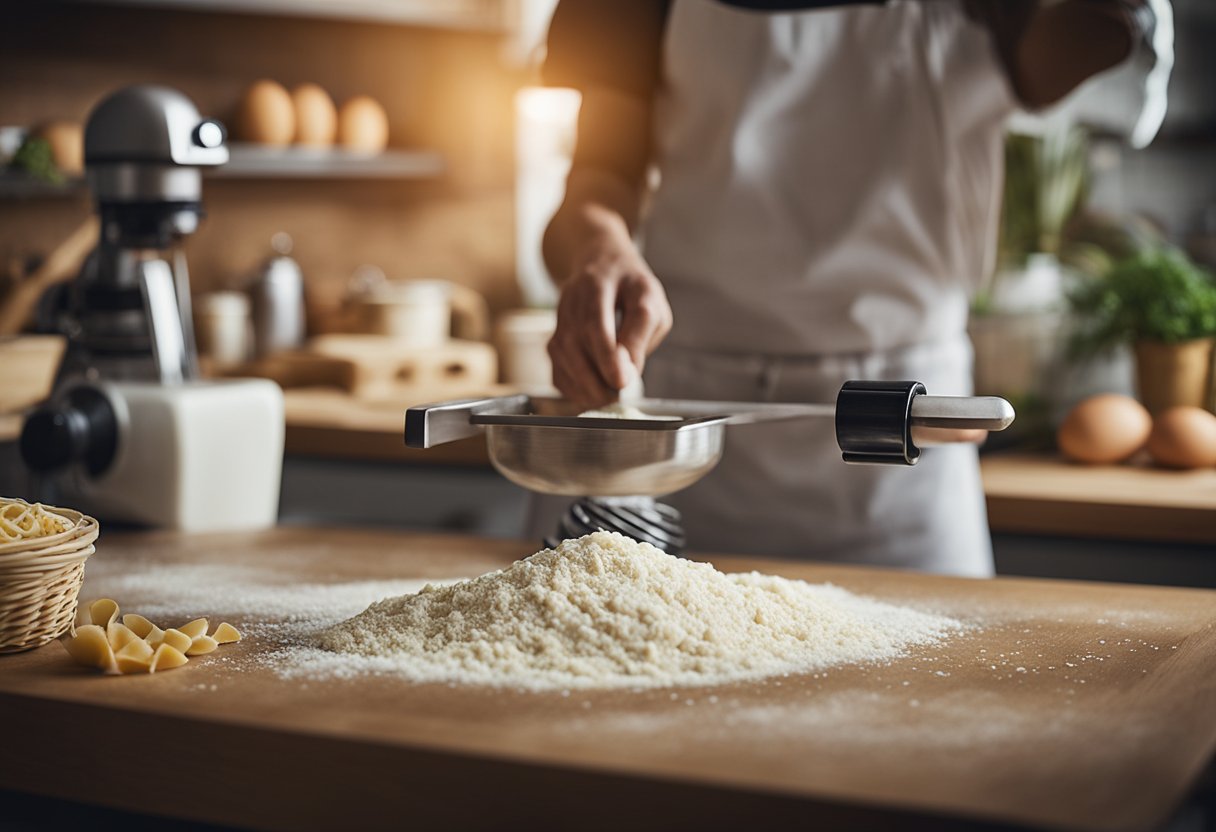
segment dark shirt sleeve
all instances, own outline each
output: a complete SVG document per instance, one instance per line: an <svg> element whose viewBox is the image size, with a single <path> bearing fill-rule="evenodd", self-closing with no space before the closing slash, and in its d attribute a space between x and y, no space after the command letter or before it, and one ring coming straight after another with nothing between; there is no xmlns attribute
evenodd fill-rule
<svg viewBox="0 0 1216 832"><path fill-rule="evenodd" d="M541 75L545 84L585 90L590 87L607 87L647 97L651 95L659 80L661 44L671 0L560 0L550 23L546 58Z"/></svg>

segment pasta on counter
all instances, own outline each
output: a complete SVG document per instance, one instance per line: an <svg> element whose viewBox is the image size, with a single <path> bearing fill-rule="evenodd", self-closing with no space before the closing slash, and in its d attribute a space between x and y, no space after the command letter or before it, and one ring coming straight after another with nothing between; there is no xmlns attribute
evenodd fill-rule
<svg viewBox="0 0 1216 832"><path fill-rule="evenodd" d="M95 601L81 612L75 632L61 639L65 649L78 664L99 669L110 675L148 674L183 666L192 657L212 652L221 644L235 643L242 638L238 630L228 623L221 623L211 635L207 635L208 623L206 618L196 619L178 628L160 628L144 617L136 614L128 614L119 619L120 609L113 599L103 598Z"/></svg>

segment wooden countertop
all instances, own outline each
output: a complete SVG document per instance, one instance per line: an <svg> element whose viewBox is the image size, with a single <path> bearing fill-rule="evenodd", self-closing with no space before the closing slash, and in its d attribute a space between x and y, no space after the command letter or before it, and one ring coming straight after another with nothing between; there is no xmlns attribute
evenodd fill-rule
<svg viewBox="0 0 1216 832"><path fill-rule="evenodd" d="M1216 545L1216 470L1172 471L1145 464L1091 466L1071 463L1052 455L993 454L982 457L981 466L991 528L1003 532Z"/></svg>
<svg viewBox="0 0 1216 832"><path fill-rule="evenodd" d="M425 450L412 449L404 446L404 416L407 405L396 402L363 402L337 391L321 389L297 389L284 392L286 421L285 453L289 454L359 460L481 467L489 467L490 463L484 441L479 438L450 443ZM418 403L438 400L422 395ZM507 391L487 391L485 395L497 395Z"/></svg>
<svg viewBox="0 0 1216 832"><path fill-rule="evenodd" d="M247 627L247 640L153 677L102 677L71 665L59 644L0 658L0 712L6 716L0 787L157 814L265 829L413 828L755 828L767 825L837 828L975 828L978 822L1078 829L1145 829L1163 823L1216 750L1216 592L1018 579L970 580L857 568L715 558L723 570L760 569L945 612L976 625L965 635L882 666L853 667L721 688L548 694L411 684L385 676L330 679L283 677L282 630L238 610L241 597L306 597L305 617L325 605L324 585L367 586L366 581L467 576L497 568L528 552L527 544L456 537L284 528L253 535L103 534L88 570L84 598L113 593L130 612L191 597L175 617L211 616Z"/></svg>

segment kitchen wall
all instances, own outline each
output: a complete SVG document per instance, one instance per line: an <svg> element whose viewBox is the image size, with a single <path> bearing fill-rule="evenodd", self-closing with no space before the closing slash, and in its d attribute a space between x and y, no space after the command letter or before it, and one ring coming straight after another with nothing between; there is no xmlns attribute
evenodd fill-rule
<svg viewBox="0 0 1216 832"><path fill-rule="evenodd" d="M1174 23L1174 64L1168 90L1168 109L1159 135L1149 147L1134 152L1117 142L1098 143L1093 154L1094 172L1090 196L1090 205L1113 214L1139 213L1151 218L1177 243L1186 245L1200 235L1216 238L1216 49L1216 4L1208 0L1171 0ZM1209 265L1216 265L1208 254Z"/></svg>
<svg viewBox="0 0 1216 832"><path fill-rule="evenodd" d="M190 95L203 113L229 119L244 87L265 76L289 86L308 80L322 84L338 102L362 92L381 100L389 115L392 147L437 149L447 160L447 173L435 181L208 180L204 196L209 215L202 230L186 243L196 291L240 286L269 250L269 236L281 229L293 234L312 298L327 306L336 303L351 272L362 263L376 263L391 277L446 277L478 288L498 310L519 303L514 274L512 203L512 95L527 76L503 63L504 39L501 32L144 8L38 2L6 5L0 36L0 125L30 124L52 118L84 119L90 106L108 91L127 83L152 82L171 85ZM67 235L90 210L86 195L0 200L0 259L45 252Z"/></svg>
<svg viewBox="0 0 1216 832"><path fill-rule="evenodd" d="M1090 206L1109 214L1119 215L1138 214L1148 217L1166 233L1170 240L1180 245L1198 245L1196 238L1202 235L1216 235L1216 159L1216 138L1176 139L1167 134L1145 149L1133 151L1113 143L1103 143L1096 146L1091 156L1094 168L1089 199ZM1216 267L1209 253L1206 259L1207 265ZM1197 248L1191 252L1194 257L1201 257Z"/></svg>

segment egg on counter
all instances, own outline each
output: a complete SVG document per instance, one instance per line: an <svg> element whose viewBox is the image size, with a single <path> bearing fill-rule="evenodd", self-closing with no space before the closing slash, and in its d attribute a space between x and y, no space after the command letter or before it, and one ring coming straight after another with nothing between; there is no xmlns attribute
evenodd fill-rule
<svg viewBox="0 0 1216 832"><path fill-rule="evenodd" d="M322 148L327 148L333 145L337 131L337 112L334 102L326 91L316 83L304 83L295 87L291 93L294 105L296 128L295 141L301 145Z"/></svg>
<svg viewBox="0 0 1216 832"><path fill-rule="evenodd" d="M252 84L243 95L235 122L237 138L244 141L276 146L290 145L296 134L296 113L293 98L283 86L274 81L263 79Z"/></svg>
<svg viewBox="0 0 1216 832"><path fill-rule="evenodd" d="M1156 463L1172 468L1190 469L1216 466L1216 415L1196 406L1177 406L1161 412L1155 417L1152 430L1147 442L1147 450Z"/></svg>
<svg viewBox="0 0 1216 832"><path fill-rule="evenodd" d="M1144 446L1152 429L1152 419L1148 411L1135 399L1118 394L1101 394L1084 399L1071 410L1057 432L1057 441L1062 454L1075 461L1094 464L1109 464L1127 460Z"/></svg>
<svg viewBox="0 0 1216 832"><path fill-rule="evenodd" d="M387 147L389 130L387 114L382 106L374 99L364 94L350 99L343 104L338 115L338 143L351 150L366 153L379 153Z"/></svg>

